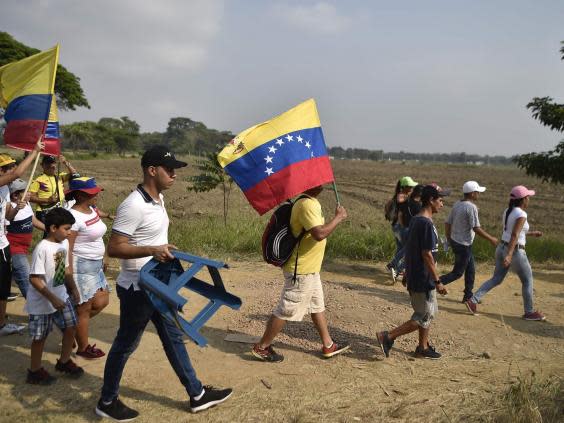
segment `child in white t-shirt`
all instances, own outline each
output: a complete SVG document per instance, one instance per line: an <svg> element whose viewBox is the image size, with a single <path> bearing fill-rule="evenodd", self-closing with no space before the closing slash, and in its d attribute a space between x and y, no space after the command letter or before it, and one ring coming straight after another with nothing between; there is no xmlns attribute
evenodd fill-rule
<svg viewBox="0 0 564 423"><path fill-rule="evenodd" d="M71 227L75 220L70 212L62 208L54 208L45 215L45 225L48 235L35 248L32 255L32 262L30 272L30 284L25 309L29 314L29 329L32 340L31 349L31 365L27 375L27 383L43 385L48 385L54 382L55 378L48 373L41 365L42 355L45 341L54 324L63 332L61 354L55 366L56 370L65 373L74 378L80 377L84 372L82 368L77 366L70 358L74 341L77 319L73 303L79 302L79 295L72 274L69 270L68 251L68 238Z"/></svg>

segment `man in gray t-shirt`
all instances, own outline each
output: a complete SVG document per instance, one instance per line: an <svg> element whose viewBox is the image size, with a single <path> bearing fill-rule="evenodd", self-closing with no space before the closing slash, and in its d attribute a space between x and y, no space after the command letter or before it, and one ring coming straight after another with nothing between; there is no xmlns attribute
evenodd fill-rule
<svg viewBox="0 0 564 423"><path fill-rule="evenodd" d="M495 246L498 242L496 238L490 235L480 227L478 213L478 209L474 203L478 198L480 193L485 191L486 187L481 187L476 181L468 181L463 186L464 199L455 203L445 223L445 230L447 238L455 257L454 267L450 273L441 276L440 281L444 286L458 279L464 274L465 278L465 284L463 302L472 297L475 275L475 267L472 246L474 239L475 233L487 240Z"/></svg>

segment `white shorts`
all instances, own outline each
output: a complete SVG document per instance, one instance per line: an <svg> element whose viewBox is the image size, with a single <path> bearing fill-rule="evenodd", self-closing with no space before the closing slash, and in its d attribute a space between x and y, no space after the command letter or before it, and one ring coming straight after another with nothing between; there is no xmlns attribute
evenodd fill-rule
<svg viewBox="0 0 564 423"><path fill-rule="evenodd" d="M323 289L319 273L304 274L296 276L296 282L293 281L293 273L284 272L285 284L278 305L273 311L273 315L281 319L289 321L301 321L306 314L320 313L325 310Z"/></svg>

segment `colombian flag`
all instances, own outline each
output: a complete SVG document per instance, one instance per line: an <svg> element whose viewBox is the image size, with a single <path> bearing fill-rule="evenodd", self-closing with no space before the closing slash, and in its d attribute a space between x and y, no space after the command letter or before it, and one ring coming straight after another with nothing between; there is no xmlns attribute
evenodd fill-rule
<svg viewBox="0 0 564 423"><path fill-rule="evenodd" d="M7 123L4 133L4 141L7 146L29 151L33 149L41 135L44 135L45 148L43 153L53 155L60 155L59 130L58 115L54 92L55 81L59 52L59 45L51 49L0 67L0 107L5 109L4 119Z"/></svg>
<svg viewBox="0 0 564 423"><path fill-rule="evenodd" d="M272 119L247 129L236 136L217 156L220 164L242 190L250 203L261 215L284 201L301 193L308 189L333 181L333 174L326 148L315 101L311 99Z"/></svg>

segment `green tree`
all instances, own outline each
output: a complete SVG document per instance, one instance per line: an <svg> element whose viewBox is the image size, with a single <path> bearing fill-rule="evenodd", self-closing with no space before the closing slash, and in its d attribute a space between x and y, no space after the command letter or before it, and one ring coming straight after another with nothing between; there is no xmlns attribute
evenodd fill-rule
<svg viewBox="0 0 564 423"><path fill-rule="evenodd" d="M69 71L63 66L59 64L57 70L55 89L58 107L62 110L74 110L78 107L82 107L91 108L80 85L80 78ZM40 50L33 48L27 46L14 39L11 35L5 32L0 32L0 66L19 60L40 52Z"/></svg>
<svg viewBox="0 0 564 423"><path fill-rule="evenodd" d="M564 141L561 141L554 149L546 152L536 153L530 153L519 156L515 159L519 167L525 169L526 173L540 178L545 182L564 184ZM553 130L560 132L564 132L564 104L555 103L551 97L535 97L526 107L532 111L532 116L543 124ZM564 41L562 41L560 51L562 60L564 60Z"/></svg>
<svg viewBox="0 0 564 423"><path fill-rule="evenodd" d="M97 124L106 132L107 137L112 139L115 147L119 154L123 156L125 152L138 149L139 133L140 126L134 121L125 116L119 119L113 118L101 118Z"/></svg>
<svg viewBox="0 0 564 423"><path fill-rule="evenodd" d="M193 184L187 188L189 191L200 192L208 192L221 185L223 196L223 207L224 225L227 226L227 221L229 206L229 201L233 180L226 174L224 170L219 164L217 160L218 151L206 153L204 156L196 161L196 168L202 173L188 178L187 180Z"/></svg>
<svg viewBox="0 0 564 423"><path fill-rule="evenodd" d="M74 151L79 150L93 150L97 152L96 134L95 130L96 122L83 121L61 126L62 139L65 147Z"/></svg>

